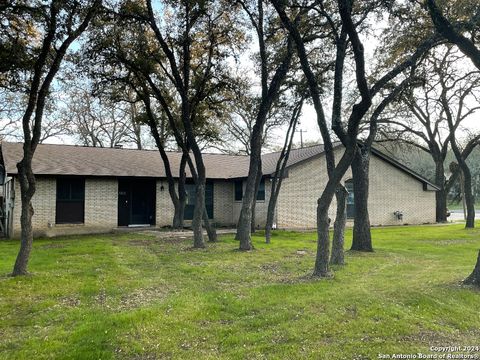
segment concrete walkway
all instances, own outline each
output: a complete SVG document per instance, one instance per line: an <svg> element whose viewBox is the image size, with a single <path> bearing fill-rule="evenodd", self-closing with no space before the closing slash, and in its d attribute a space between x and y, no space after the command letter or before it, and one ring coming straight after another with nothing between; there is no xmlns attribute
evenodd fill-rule
<svg viewBox="0 0 480 360"><path fill-rule="evenodd" d="M188 229L180 230L176 230L160 228L150 227L120 227L122 228L117 228L112 232L117 233L133 232L138 233L151 234L159 237L172 238L186 238L193 237L193 231ZM232 234L236 233L236 229L230 228L220 228L216 230L218 235L228 234ZM204 229L204 236L208 235Z"/></svg>

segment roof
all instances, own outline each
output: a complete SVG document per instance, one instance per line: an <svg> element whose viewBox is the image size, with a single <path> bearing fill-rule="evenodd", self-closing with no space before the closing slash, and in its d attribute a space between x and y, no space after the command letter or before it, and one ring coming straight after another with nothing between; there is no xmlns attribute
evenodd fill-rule
<svg viewBox="0 0 480 360"><path fill-rule="evenodd" d="M289 158L286 168L296 165L302 162L321 155L324 151L324 146L321 144L297 149L292 149ZM421 175L389 156L383 153L372 146L372 155L376 156L398 169L414 178L435 190L440 190L440 188ZM273 174L276 166L276 162L279 158L280 152L268 154L262 156L263 164L264 174ZM342 146L340 142L337 142L333 144L334 149ZM361 143L359 143L360 147Z"/></svg>
<svg viewBox="0 0 480 360"><path fill-rule="evenodd" d="M321 144L295 149L291 149L286 167L289 167L298 163L319 155L324 152L324 148L323 144ZM273 174L276 169L276 165L281 153L282 152L273 152L275 153L264 154L262 157L262 169L264 174Z"/></svg>
<svg viewBox="0 0 480 360"><path fill-rule="evenodd" d="M159 178L166 177L164 165L158 150L146 150L88 147L83 146L39 144L35 152L33 162L33 170L36 175L72 175L110 177L154 177ZM248 171L249 157L245 156L235 156L220 154L204 154L203 158L207 171L208 178L215 179L225 179L246 177L244 170ZM5 169L8 174L17 174L16 164L21 160L23 152L21 143L13 143L3 142L1 146ZM167 152L173 174L178 175L181 157L181 152Z"/></svg>
<svg viewBox="0 0 480 360"><path fill-rule="evenodd" d="M112 177L150 177L161 178L166 177L164 165L158 150L144 150L90 147L70 145L39 144L36 150L33 162L33 170L36 175L62 175ZM243 178L248 175L249 157L244 155L235 155L204 153L203 158L209 179L228 179ZM22 143L16 143L2 142L1 149L6 173L12 175L17 174L16 164L21 160L23 154ZM287 168L323 154L324 150L324 145L315 145L303 148L292 149L287 164ZM376 149L372 149L372 153L393 166L415 178L424 184L438 189L438 187L423 177L407 167ZM263 174L268 175L274 174L280 151L262 155ZM174 176L180 167L181 152L167 152ZM333 147L339 147L341 143L336 143Z"/></svg>

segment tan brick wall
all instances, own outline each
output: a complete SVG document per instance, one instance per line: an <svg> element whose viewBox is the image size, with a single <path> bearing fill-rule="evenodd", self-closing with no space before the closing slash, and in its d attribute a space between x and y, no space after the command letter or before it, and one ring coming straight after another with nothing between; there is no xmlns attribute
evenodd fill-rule
<svg viewBox="0 0 480 360"><path fill-rule="evenodd" d="M118 220L118 179L99 179L87 178L85 181L85 226L111 229L117 226Z"/></svg>
<svg viewBox="0 0 480 360"><path fill-rule="evenodd" d="M32 199L32 203L34 210L34 215L32 221L35 236L55 236L60 235L102 232L108 231L117 226L118 190L118 182L116 179L100 178L87 178L85 181L85 220L84 224L75 224L71 225L65 224L55 225L56 198L56 178L39 177L37 180L37 187L35 195ZM15 181L15 202L13 224L13 237L19 237L20 233L20 221L21 205L20 192L18 181Z"/></svg>
<svg viewBox="0 0 480 360"><path fill-rule="evenodd" d="M172 203L168 189L168 184L166 180L157 180L156 185L156 226L159 227L167 226L171 226L172 224L174 213L173 201ZM175 182L175 188L177 188L177 182ZM163 190L160 189L163 185Z"/></svg>
<svg viewBox="0 0 480 360"><path fill-rule="evenodd" d="M49 224L55 224L56 191L56 182L55 178L45 178L37 178L36 185L36 193L32 199L32 203L34 210L34 214L32 220L32 225L35 233L44 235L49 228ZM13 237L20 237L20 226L21 204L20 187L16 178L14 181L14 197L15 195L13 214Z"/></svg>
<svg viewBox="0 0 480 360"><path fill-rule="evenodd" d="M380 159L372 155L370 174L370 191L369 208L372 225L391 225L405 223L414 224L435 222L435 191L423 191L422 184L417 180ZM37 191L32 201L35 212L33 219L33 224L36 235L52 236L61 234L97 232L108 231L117 226L118 190L118 183L117 179L97 178L87 178L85 185L85 223L81 225L55 225L56 182L55 178L39 177L37 183ZM314 228L316 224L316 203L326 183L326 171L324 157L320 156L292 167L283 183L277 206L276 222L280 228ZM229 181L214 181L214 212L215 222L221 226L231 226L236 224L242 203L234 201L234 183ZM156 198L156 227L171 226L174 211L165 180L158 180ZM256 201L256 223L260 228L265 225L271 182L266 179L266 201ZM20 224L20 193L18 182L15 180L15 206L13 216L14 236L19 236ZM404 213L403 222L397 221L392 213L398 209ZM330 218L334 218L335 200L330 209ZM343 181L352 177L349 169ZM341 153L337 152L337 159Z"/></svg>
<svg viewBox="0 0 480 360"><path fill-rule="evenodd" d="M37 190L32 200L35 213L33 219L33 225L35 236L54 236L68 234L76 234L102 232L110 231L117 226L118 216L118 180L106 178L86 178L85 183L85 224L65 224L55 225L56 199L56 178L38 177L37 182ZM231 226L236 224L237 218L231 208L242 203L234 204L234 186L232 181L214 181L214 211L215 223L220 226ZM166 180L156 180L156 227L171 226L174 213L174 208L169 194ZM15 181L15 205L13 215L13 237L20 237L20 213L21 209L20 198L20 192L18 181ZM266 208L265 202L257 202L257 218L264 223ZM160 190L163 185L164 189Z"/></svg>
<svg viewBox="0 0 480 360"><path fill-rule="evenodd" d="M413 224L431 223L435 223L435 191L423 191L423 184L404 172L397 169L386 162L375 156L372 156L370 167L370 181L369 212L372 223L376 225ZM397 210L403 212L403 221L397 220L393 214Z"/></svg>
<svg viewBox="0 0 480 360"><path fill-rule="evenodd" d="M232 208L234 200L234 183L230 181L215 181L213 187L214 185L214 220L217 226L230 226L236 222L233 216Z"/></svg>
<svg viewBox="0 0 480 360"><path fill-rule="evenodd" d="M372 225L392 225L405 223L412 224L430 223L435 222L435 191L423 191L422 183L377 157L372 155L370 167L370 179L369 212ZM288 178L284 179L278 201L276 212L276 221L279 228L316 228L316 214L317 200L320 196L327 182L327 174L324 156L320 156L289 168ZM404 212L404 221L397 221L393 214L397 210ZM329 215L334 221L335 215L335 199L329 210ZM343 182L352 177L350 168L343 178ZM335 153L337 161L341 155L341 149Z"/></svg>

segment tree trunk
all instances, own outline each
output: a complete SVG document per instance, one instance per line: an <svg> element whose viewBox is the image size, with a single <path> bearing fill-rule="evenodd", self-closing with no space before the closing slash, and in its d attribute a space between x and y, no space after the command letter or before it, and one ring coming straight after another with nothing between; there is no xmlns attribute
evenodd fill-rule
<svg viewBox="0 0 480 360"><path fill-rule="evenodd" d="M196 199L193 216L192 223L192 227L194 235L194 248L204 248L205 246L203 235L202 221L205 210L205 200L204 202L205 194L205 179L198 179L196 186Z"/></svg>
<svg viewBox="0 0 480 360"><path fill-rule="evenodd" d="M337 188L336 192L337 208L335 221L334 226L334 230L332 246L332 250L330 260L330 264L339 265L344 265L344 237L346 221L346 200L348 193L344 186L340 184Z"/></svg>
<svg viewBox="0 0 480 360"><path fill-rule="evenodd" d="M467 165L462 168L464 183L464 195L467 211L466 228L475 228L475 214L474 203L475 201L472 190L472 184L471 173Z"/></svg>
<svg viewBox="0 0 480 360"><path fill-rule="evenodd" d="M436 198L436 222L440 223L444 223L447 222L447 192L446 190L443 186L442 188L436 192L435 200Z"/></svg>
<svg viewBox="0 0 480 360"><path fill-rule="evenodd" d="M32 170L30 161L23 159L17 166L19 173L18 179L19 178L21 202L21 214L20 218L21 230L21 238L20 249L16 259L12 274L12 276L27 275L28 263L32 247L33 241L32 216L33 218L34 211L31 200L35 191L35 179ZM31 158L34 155L29 155L25 157Z"/></svg>
<svg viewBox="0 0 480 360"><path fill-rule="evenodd" d="M278 187L279 188L281 184L281 180L279 177L277 181L277 179L273 179L271 188L271 192L267 210L267 214L265 232L265 239L267 244L270 244L271 240L271 233L274 220L275 212L276 205L279 192L274 188ZM274 184L275 180L278 184L275 186Z"/></svg>
<svg viewBox="0 0 480 360"><path fill-rule="evenodd" d="M255 186L259 169L261 170L261 151L263 139L264 126L273 103L278 96L279 90L285 79L288 72L293 54L293 48L291 39L289 36L286 52L281 63L277 68L268 87L266 81L268 74L266 70L266 64L263 60L262 73L262 95L256 118L255 123L252 129L250 143L250 156L249 169L244 196L243 195L242 207L239 218L236 236L240 243L239 250L250 250L254 248L251 242L251 225L253 203L256 197ZM264 43L263 36L259 36L260 43ZM259 5L263 4L259 1Z"/></svg>
<svg viewBox="0 0 480 360"><path fill-rule="evenodd" d="M252 234L256 232L256 207L257 199L260 183L262 179L262 173L261 164L260 162L259 167L257 174L257 177L255 187L255 194L254 199L252 205L251 227L251 232Z"/></svg>
<svg viewBox="0 0 480 360"><path fill-rule="evenodd" d="M447 222L447 190L445 187L446 182L445 173L444 167L442 159L436 160L434 159L436 164L435 165L436 169L435 170L435 179L436 185L441 188L436 193L435 200L436 198L436 222L442 223Z"/></svg>
<svg viewBox="0 0 480 360"><path fill-rule="evenodd" d="M154 139L163 162L167 181L169 194L174 207L174 216L172 222L172 227L175 229L182 229L184 226L184 210L186 201L185 184L186 177L185 170L188 158L186 151L182 155L179 172L178 196L175 187L175 183L169 159L164 147L164 142L162 137L158 130L156 119L152 111L149 97L142 97L148 117L148 123L152 136Z"/></svg>
<svg viewBox="0 0 480 360"><path fill-rule="evenodd" d="M285 141L283 147L276 165L276 169L273 178L271 179L270 196L267 211L267 216L265 228L265 235L266 243L269 244L271 239L271 232L275 214L275 210L281 186L284 176L285 170L290 154L296 127L303 107L304 98L302 97L293 111L288 130L285 137Z"/></svg>
<svg viewBox="0 0 480 360"><path fill-rule="evenodd" d="M369 169L370 153L369 149L358 147L351 166L353 177L354 199L355 213L354 218L353 237L351 250L369 252L373 251L371 236L370 224L368 208L369 184Z"/></svg>
<svg viewBox="0 0 480 360"><path fill-rule="evenodd" d="M352 162L356 149L355 142L354 146L346 148L344 153L334 170L331 174L324 190L317 202L317 250L315 266L313 276L324 277L331 277L329 266L329 252L330 248L329 229L330 220L328 216L328 210L332 202L333 198L342 178L345 174Z"/></svg>
<svg viewBox="0 0 480 360"><path fill-rule="evenodd" d="M329 203L322 204L319 199L317 207L317 249L315 265L313 276L324 277L330 277L331 275L329 267L329 261L330 243L329 232L330 218L328 217L328 213Z"/></svg>
<svg viewBox="0 0 480 360"><path fill-rule="evenodd" d="M236 237L240 242L239 249L245 251L252 250L253 246L251 242L251 227L253 204L256 199L256 195L255 192L258 169L261 168L261 158L260 154L261 144L255 152L252 152L250 160L249 175L247 179L245 190L243 197L242 207L239 219ZM257 132L253 134L252 138L262 134ZM258 141L262 141L259 137ZM252 143L256 141L253 139Z"/></svg>
<svg viewBox="0 0 480 360"><path fill-rule="evenodd" d="M470 285L474 285L478 287L480 287L480 251L479 251L476 264L474 269L472 273L462 282L465 284Z"/></svg>
<svg viewBox="0 0 480 360"><path fill-rule="evenodd" d="M204 225L206 229L208 237L208 241L211 242L217 242L218 239L215 226L211 223L209 217L208 219L208 214L205 206L205 210L203 214Z"/></svg>
<svg viewBox="0 0 480 360"><path fill-rule="evenodd" d="M182 155L179 172L178 187L178 199L174 199L171 195L172 201L174 204L174 211L173 228L178 229L184 229L184 214L187 197L186 196L185 184L186 182L186 175L187 155L183 154Z"/></svg>

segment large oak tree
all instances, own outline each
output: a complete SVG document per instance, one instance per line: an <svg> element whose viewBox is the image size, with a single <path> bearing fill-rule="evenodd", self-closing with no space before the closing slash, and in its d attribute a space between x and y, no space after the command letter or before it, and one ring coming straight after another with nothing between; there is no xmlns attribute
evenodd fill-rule
<svg viewBox="0 0 480 360"><path fill-rule="evenodd" d="M8 53L2 51L0 62L3 66L1 77L2 86L14 86L24 92L28 98L26 106L22 109L23 147L23 157L17 165L20 188L21 206L21 238L20 249L14 266L12 275L27 275L27 268L33 241L32 218L34 211L31 201L36 191L36 182L32 167L33 156L42 136L42 122L46 103L53 82L71 46L87 28L89 24L101 8L101 0L85 1L78 1L74 0L64 1L53 0L48 2L40 1L34 1L26 6L23 1L8 1L2 5L1 13L2 23L6 23L7 27L2 27L2 43L11 44L13 49L19 52L18 57L13 57ZM19 33L25 37L19 40ZM17 47L19 41L21 46Z"/></svg>

